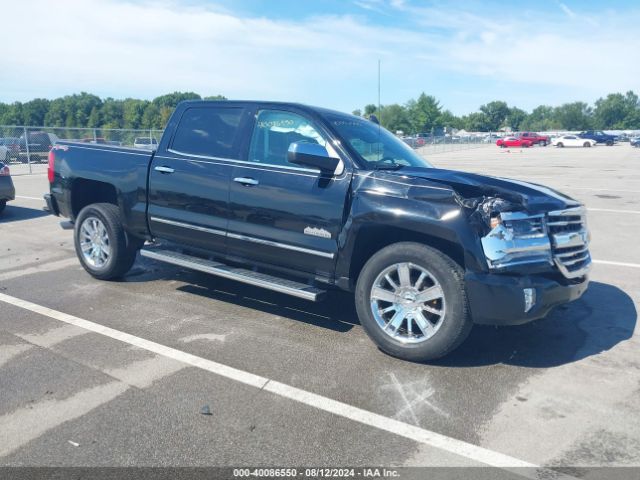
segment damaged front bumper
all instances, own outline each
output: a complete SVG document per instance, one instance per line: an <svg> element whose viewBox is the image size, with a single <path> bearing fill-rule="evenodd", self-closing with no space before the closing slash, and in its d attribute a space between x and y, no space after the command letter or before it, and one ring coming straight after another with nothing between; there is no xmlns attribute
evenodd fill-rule
<svg viewBox="0 0 640 480"><path fill-rule="evenodd" d="M530 275L524 276L467 272L465 279L468 300L473 321L478 324L501 325L515 325L522 324L545 317L553 308L577 299L581 297L587 289L589 282L588 277L572 281L566 281L560 278L556 280L547 276L539 275ZM526 289L533 292L533 305L527 305Z"/></svg>

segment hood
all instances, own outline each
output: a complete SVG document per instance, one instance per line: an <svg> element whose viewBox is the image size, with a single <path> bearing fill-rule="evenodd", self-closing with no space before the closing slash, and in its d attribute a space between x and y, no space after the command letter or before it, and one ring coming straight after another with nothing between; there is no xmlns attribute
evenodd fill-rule
<svg viewBox="0 0 640 480"><path fill-rule="evenodd" d="M437 184L450 187L460 196L467 200L482 197L499 197L522 206L530 214L540 213L579 206L579 202L564 194L545 186L523 181L464 172L434 168L407 167L394 171L376 172L392 176L425 180L432 184Z"/></svg>

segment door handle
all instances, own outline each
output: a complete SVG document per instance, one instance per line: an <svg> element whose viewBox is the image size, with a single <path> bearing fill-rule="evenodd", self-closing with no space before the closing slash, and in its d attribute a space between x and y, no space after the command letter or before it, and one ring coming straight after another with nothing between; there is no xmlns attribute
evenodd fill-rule
<svg viewBox="0 0 640 480"><path fill-rule="evenodd" d="M250 186L254 186L259 184L259 181L252 178L246 177L237 177L232 181L245 185Z"/></svg>
<svg viewBox="0 0 640 480"><path fill-rule="evenodd" d="M174 169L169 167L163 166L156 166L154 169L154 170L159 172L168 174L169 173L174 173Z"/></svg>

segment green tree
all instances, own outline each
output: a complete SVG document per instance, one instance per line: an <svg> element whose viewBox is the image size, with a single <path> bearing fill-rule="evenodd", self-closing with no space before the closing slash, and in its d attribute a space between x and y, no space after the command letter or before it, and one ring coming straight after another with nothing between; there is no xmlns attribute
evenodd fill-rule
<svg viewBox="0 0 640 480"><path fill-rule="evenodd" d="M483 131L497 131L504 126L510 111L510 110L506 102L502 101L492 101L480 107L480 112L485 116L485 123Z"/></svg>
<svg viewBox="0 0 640 480"><path fill-rule="evenodd" d="M447 129L460 129L465 127L461 118L456 116L449 110L444 110L440 117L440 121L441 125Z"/></svg>
<svg viewBox="0 0 640 480"><path fill-rule="evenodd" d="M145 109L143 113L140 126L145 129L157 129L161 128L161 123L160 110L154 103L149 103Z"/></svg>
<svg viewBox="0 0 640 480"><path fill-rule="evenodd" d="M127 129L136 129L140 128L142 122L142 118L146 107L150 104L146 101L128 98L124 100L123 111L123 127Z"/></svg>
<svg viewBox="0 0 640 480"><path fill-rule="evenodd" d="M102 124L102 128L123 128L124 105L124 101L111 98L105 99L101 110Z"/></svg>
<svg viewBox="0 0 640 480"><path fill-rule="evenodd" d="M378 109L376 105L372 104L369 104L364 107L364 114L367 118L370 115L374 114L377 110Z"/></svg>
<svg viewBox="0 0 640 480"><path fill-rule="evenodd" d="M587 104L583 102L574 102L570 103L564 104L554 109L554 117L563 129L570 130L584 130L592 128L593 124L593 115L591 107Z"/></svg>
<svg viewBox="0 0 640 480"><path fill-rule="evenodd" d="M153 104L160 109L163 107L168 107L174 109L177 105L179 103L186 100L200 100L201 96L196 93L192 92L172 92L174 93L167 94L154 98L152 101Z"/></svg>
<svg viewBox="0 0 640 480"><path fill-rule="evenodd" d="M475 132L489 131L491 129L487 127L487 118L485 114L481 112L474 112L470 114L462 117L461 122L464 129L468 131Z"/></svg>
<svg viewBox="0 0 640 480"><path fill-rule="evenodd" d="M381 111L380 120L383 127L394 133L399 130L400 130L406 133L411 130L411 126L407 109L398 104L391 104L393 105L384 106Z"/></svg>
<svg viewBox="0 0 640 480"><path fill-rule="evenodd" d="M25 125L44 125L44 120L50 105L50 101L42 98L37 98L22 105L22 115L21 122Z"/></svg>
<svg viewBox="0 0 640 480"><path fill-rule="evenodd" d="M534 109L520 125L520 130L541 131L555 130L561 128L561 126L555 117L554 107L545 105L540 105Z"/></svg>
<svg viewBox="0 0 640 480"><path fill-rule="evenodd" d="M514 131L519 131L521 128L521 126L527 118L528 116L527 112L516 107L511 107L509 111L508 115L505 121L505 126L510 127Z"/></svg>
<svg viewBox="0 0 640 480"><path fill-rule="evenodd" d="M618 93L610 94L605 98L600 98L595 102L594 117L594 127L602 129L618 129L633 128L636 123L632 120L636 112L640 107L638 100L638 96L632 91L628 91L625 95Z"/></svg>
<svg viewBox="0 0 640 480"><path fill-rule="evenodd" d="M409 120L412 126L413 133L429 132L433 129L443 127L440 121L441 111L441 107L438 101L432 96L428 96L423 91L417 100L410 100L407 104L407 108L409 116Z"/></svg>

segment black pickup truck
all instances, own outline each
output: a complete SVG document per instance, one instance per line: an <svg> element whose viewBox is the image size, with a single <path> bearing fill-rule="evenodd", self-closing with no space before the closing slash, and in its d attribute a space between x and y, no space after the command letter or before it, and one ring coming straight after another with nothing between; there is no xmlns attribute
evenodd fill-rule
<svg viewBox="0 0 640 480"><path fill-rule="evenodd" d="M95 278L107 280L124 276L134 263L138 251L143 256L317 302L330 287L353 292L362 327L381 349L400 358L421 361L444 356L462 343L474 323L504 325L519 324L543 317L554 307L580 297L586 289L591 262L584 207L578 202L549 188L525 182L435 168L396 137L372 121L326 109L288 103L223 101L188 101L177 106L155 151L59 141L49 154L50 193L44 197L51 212L71 219L60 223L74 226L75 249L84 268Z"/></svg>

